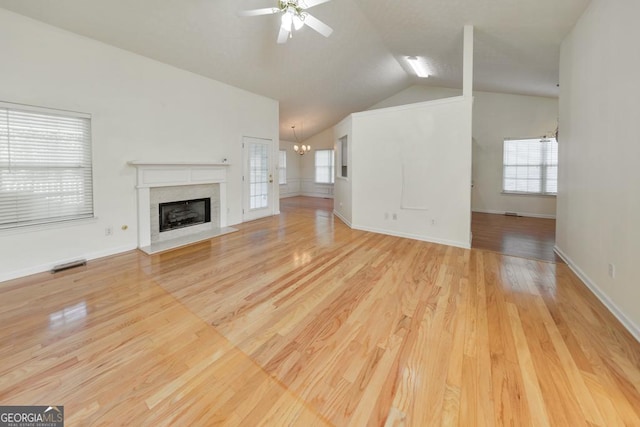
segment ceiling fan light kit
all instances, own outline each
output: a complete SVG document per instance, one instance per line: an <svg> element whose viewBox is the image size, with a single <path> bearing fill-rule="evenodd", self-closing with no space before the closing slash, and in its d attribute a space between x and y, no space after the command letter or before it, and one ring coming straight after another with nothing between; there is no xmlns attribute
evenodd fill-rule
<svg viewBox="0 0 640 427"><path fill-rule="evenodd" d="M281 23L277 41L280 44L285 43L288 38L291 38L294 30L300 30L305 24L325 37L329 37L333 29L321 21L309 14L306 10L314 6L331 1L329 0L278 0L278 7L256 9L238 12L240 16L256 16L276 14L281 13Z"/></svg>

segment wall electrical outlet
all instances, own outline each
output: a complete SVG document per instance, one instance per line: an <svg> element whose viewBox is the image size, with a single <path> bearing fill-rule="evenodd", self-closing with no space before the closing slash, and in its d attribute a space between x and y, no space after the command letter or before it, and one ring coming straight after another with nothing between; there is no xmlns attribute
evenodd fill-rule
<svg viewBox="0 0 640 427"><path fill-rule="evenodd" d="M105 228L105 236L111 236L113 232L113 230L111 226Z"/></svg>
<svg viewBox="0 0 640 427"><path fill-rule="evenodd" d="M397 213L393 213L392 218L393 220L397 220Z"/></svg>

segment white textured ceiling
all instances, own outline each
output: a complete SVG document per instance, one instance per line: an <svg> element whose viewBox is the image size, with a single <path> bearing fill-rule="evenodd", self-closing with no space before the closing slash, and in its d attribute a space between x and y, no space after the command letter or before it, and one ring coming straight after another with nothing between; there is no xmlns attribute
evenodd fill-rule
<svg viewBox="0 0 640 427"><path fill-rule="evenodd" d="M462 28L467 23L475 26L474 89L546 96L557 96L559 47L562 41L591 0L334 0L311 9L312 14L332 27L335 32L327 39L307 27L294 33L293 38L283 45L276 44L279 22L278 16L238 17L236 11L275 6L276 0L0 0L1 7L103 42L278 100L280 104L280 131L282 139L291 139L291 125L308 137L333 125L350 113L362 110L413 84L421 84L460 88L462 79ZM413 76L404 60L407 55L426 56L433 75L425 80Z"/></svg>

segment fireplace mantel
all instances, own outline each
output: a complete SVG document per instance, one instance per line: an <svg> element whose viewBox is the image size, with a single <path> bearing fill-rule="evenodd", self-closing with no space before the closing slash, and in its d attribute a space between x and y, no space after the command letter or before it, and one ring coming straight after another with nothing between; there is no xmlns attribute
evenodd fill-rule
<svg viewBox="0 0 640 427"><path fill-rule="evenodd" d="M221 183L226 182L226 170L229 164L225 163L195 162L168 162L146 161L130 161L128 164L137 168L137 188L167 186L200 184L213 183Z"/></svg>
<svg viewBox="0 0 640 427"><path fill-rule="evenodd" d="M131 166L136 167L137 171L138 218L138 245L141 249L149 246L151 242L150 203L150 189L160 187L184 186L206 184L219 184L220 206L219 216L220 220L219 228L227 228L227 198L226 193L227 171L229 164L225 163L199 162L187 162L171 161L165 162L136 160L127 162Z"/></svg>
<svg viewBox="0 0 640 427"><path fill-rule="evenodd" d="M229 166L229 163L223 163L201 162L192 162L176 161L170 162L148 161L142 161L134 160L127 163L133 166L197 166Z"/></svg>

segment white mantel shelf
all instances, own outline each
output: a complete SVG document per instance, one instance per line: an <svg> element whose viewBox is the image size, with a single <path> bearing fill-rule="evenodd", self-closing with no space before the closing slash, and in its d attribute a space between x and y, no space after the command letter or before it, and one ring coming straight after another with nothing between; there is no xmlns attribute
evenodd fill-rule
<svg viewBox="0 0 640 427"><path fill-rule="evenodd" d="M185 162L177 161L170 162L150 161L139 161L136 160L127 162L129 165L136 166L198 166L221 166L226 167L230 165L227 163L199 162L191 162L183 161Z"/></svg>
<svg viewBox="0 0 640 427"><path fill-rule="evenodd" d="M128 164L137 168L137 188L154 187L216 183L226 183L227 168L230 164L224 163L200 162L184 162L178 161L174 162L142 161L128 161Z"/></svg>

